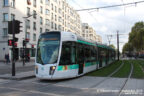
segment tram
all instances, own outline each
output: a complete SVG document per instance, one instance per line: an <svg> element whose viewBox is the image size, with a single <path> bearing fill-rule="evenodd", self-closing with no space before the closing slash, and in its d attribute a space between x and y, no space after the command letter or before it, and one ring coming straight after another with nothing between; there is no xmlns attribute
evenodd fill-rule
<svg viewBox="0 0 144 96"><path fill-rule="evenodd" d="M58 79L62 79L71 78L83 75L87 73L101 68L106 66L111 63L115 60L115 50L108 46L94 42L86 40L85 40L81 37L71 32L53 31L49 31L51 32L46 32L41 34L39 37L37 45L36 53L35 66L35 74L37 78L44 79L54 80Z"/></svg>

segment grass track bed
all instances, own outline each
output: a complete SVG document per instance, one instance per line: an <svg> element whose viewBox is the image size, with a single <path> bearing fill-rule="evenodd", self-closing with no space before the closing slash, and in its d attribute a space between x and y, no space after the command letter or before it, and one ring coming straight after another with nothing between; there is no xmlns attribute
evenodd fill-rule
<svg viewBox="0 0 144 96"><path fill-rule="evenodd" d="M141 61L135 60L131 61L133 62L134 69L132 74L132 78L136 78L141 79L139 78L144 78L144 73L140 66L142 64Z"/></svg>
<svg viewBox="0 0 144 96"><path fill-rule="evenodd" d="M96 76L105 77L109 75L113 72L121 65L122 61L118 61L114 62L106 67L103 68L89 73L85 75L90 76Z"/></svg>
<svg viewBox="0 0 144 96"><path fill-rule="evenodd" d="M114 77L127 78L130 72L131 68L130 62L128 61L124 61L124 64L122 68L116 73L111 77Z"/></svg>

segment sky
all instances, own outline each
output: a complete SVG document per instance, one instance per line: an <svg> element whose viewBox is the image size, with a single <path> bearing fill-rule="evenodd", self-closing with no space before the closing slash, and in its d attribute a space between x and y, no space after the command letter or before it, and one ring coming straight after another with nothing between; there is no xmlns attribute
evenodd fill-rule
<svg viewBox="0 0 144 96"><path fill-rule="evenodd" d="M118 30L120 35L119 37L120 43L120 51L122 51L122 48L125 43L128 42L128 35L130 31L131 33L131 28L133 27L135 23L140 21L144 21L144 2L142 3L141 3L130 5L120 7L116 7L103 9L86 11L78 11L79 14L81 19L82 23L87 23L95 29L96 33L102 37L103 44L108 44L108 35L112 35L112 37L110 41L110 44L113 44L117 49L117 39L116 35ZM76 10L90 8L94 8L106 6L121 4L129 3L133 2L142 1L144 0L67 0L67 1L69 4L71 6Z"/></svg>

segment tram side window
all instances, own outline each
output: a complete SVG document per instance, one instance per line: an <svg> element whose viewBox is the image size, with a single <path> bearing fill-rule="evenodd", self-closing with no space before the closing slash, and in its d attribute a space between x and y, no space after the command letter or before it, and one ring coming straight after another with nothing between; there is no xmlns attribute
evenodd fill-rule
<svg viewBox="0 0 144 96"><path fill-rule="evenodd" d="M85 51L85 60L86 62L90 62L91 60L91 53L90 46L86 46Z"/></svg>
<svg viewBox="0 0 144 96"><path fill-rule="evenodd" d="M105 49L101 48L100 49L100 58L103 59L106 57L106 53Z"/></svg>
<svg viewBox="0 0 144 96"><path fill-rule="evenodd" d="M107 49L105 49L106 53L106 59L109 59L109 50Z"/></svg>
<svg viewBox="0 0 144 96"><path fill-rule="evenodd" d="M96 47L92 46L91 49L91 61L96 61L97 59L97 51Z"/></svg>
<svg viewBox="0 0 144 96"><path fill-rule="evenodd" d="M72 42L64 42L62 45L62 49L60 61L60 65L66 65L75 64L76 62L75 63L76 59L75 61L75 54L76 56L75 52L76 54L75 49L75 44Z"/></svg>
<svg viewBox="0 0 144 96"><path fill-rule="evenodd" d="M78 43L77 46L77 63L79 64L80 63L84 63L84 58L85 60L84 55L84 51L83 44Z"/></svg>
<svg viewBox="0 0 144 96"><path fill-rule="evenodd" d="M101 60L103 58L102 53L102 48L100 47L98 47L98 59Z"/></svg>

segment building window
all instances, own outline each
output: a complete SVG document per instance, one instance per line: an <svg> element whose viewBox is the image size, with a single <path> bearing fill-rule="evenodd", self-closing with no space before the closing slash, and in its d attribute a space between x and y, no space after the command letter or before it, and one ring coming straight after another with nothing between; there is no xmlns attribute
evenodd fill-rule
<svg viewBox="0 0 144 96"><path fill-rule="evenodd" d="M49 29L45 29L45 32L49 32Z"/></svg>
<svg viewBox="0 0 144 96"><path fill-rule="evenodd" d="M8 6L9 1L8 3L9 0L3 0L3 4L4 6Z"/></svg>
<svg viewBox="0 0 144 96"><path fill-rule="evenodd" d="M55 21L57 21L57 15L55 15Z"/></svg>
<svg viewBox="0 0 144 96"><path fill-rule="evenodd" d="M51 22L51 27L53 30L53 22Z"/></svg>
<svg viewBox="0 0 144 96"><path fill-rule="evenodd" d="M33 34L33 41L36 41L36 34Z"/></svg>
<svg viewBox="0 0 144 96"><path fill-rule="evenodd" d="M8 29L7 28L3 28L3 36L7 36L8 34Z"/></svg>
<svg viewBox="0 0 144 96"><path fill-rule="evenodd" d="M40 0L40 3L43 3L43 0Z"/></svg>
<svg viewBox="0 0 144 96"><path fill-rule="evenodd" d="M49 0L45 0L46 5L49 5L50 4Z"/></svg>
<svg viewBox="0 0 144 96"><path fill-rule="evenodd" d="M36 7L36 0L33 0L33 6Z"/></svg>
<svg viewBox="0 0 144 96"><path fill-rule="evenodd" d="M50 23L50 22L47 18L46 21L46 25L48 25L49 27Z"/></svg>
<svg viewBox="0 0 144 96"><path fill-rule="evenodd" d="M28 32L26 32L26 39L30 39L30 33Z"/></svg>
<svg viewBox="0 0 144 96"><path fill-rule="evenodd" d="M53 12L51 15L51 20L53 20Z"/></svg>
<svg viewBox="0 0 144 96"><path fill-rule="evenodd" d="M55 12L57 12L57 7L55 5Z"/></svg>
<svg viewBox="0 0 144 96"><path fill-rule="evenodd" d="M36 19L36 14L37 14L35 10L33 12L33 18Z"/></svg>
<svg viewBox="0 0 144 96"><path fill-rule="evenodd" d="M44 18L40 17L40 24L43 24L43 19Z"/></svg>
<svg viewBox="0 0 144 96"><path fill-rule="evenodd" d="M62 22L62 18L60 16L58 21L61 22Z"/></svg>
<svg viewBox="0 0 144 96"><path fill-rule="evenodd" d="M12 0L11 3L11 7L15 7L15 0Z"/></svg>
<svg viewBox="0 0 144 96"><path fill-rule="evenodd" d="M46 11L46 15L49 15L50 12L47 8Z"/></svg>
<svg viewBox="0 0 144 96"><path fill-rule="evenodd" d="M55 30L57 30L57 24L55 22Z"/></svg>
<svg viewBox="0 0 144 96"><path fill-rule="evenodd" d="M51 8L53 11L53 4L51 4Z"/></svg>
<svg viewBox="0 0 144 96"><path fill-rule="evenodd" d="M29 0L27 0L27 4L30 5L31 5L31 1Z"/></svg>
<svg viewBox="0 0 144 96"><path fill-rule="evenodd" d="M40 28L40 33L42 33L42 28Z"/></svg>
<svg viewBox="0 0 144 96"><path fill-rule="evenodd" d="M41 5L40 10L41 15L43 12L43 7Z"/></svg>
<svg viewBox="0 0 144 96"><path fill-rule="evenodd" d="M33 22L33 29L36 30L36 22Z"/></svg>
<svg viewBox="0 0 144 96"><path fill-rule="evenodd" d="M30 9L31 8L27 7L27 16L30 16Z"/></svg>
<svg viewBox="0 0 144 96"><path fill-rule="evenodd" d="M13 14L11 14L11 20L14 20L15 19L15 15Z"/></svg>
<svg viewBox="0 0 144 96"><path fill-rule="evenodd" d="M30 30L30 20L27 20L26 24L26 28L29 28Z"/></svg>
<svg viewBox="0 0 144 96"><path fill-rule="evenodd" d="M4 13L3 15L3 19L4 21L8 21L8 13Z"/></svg>

